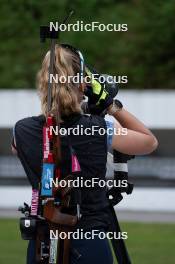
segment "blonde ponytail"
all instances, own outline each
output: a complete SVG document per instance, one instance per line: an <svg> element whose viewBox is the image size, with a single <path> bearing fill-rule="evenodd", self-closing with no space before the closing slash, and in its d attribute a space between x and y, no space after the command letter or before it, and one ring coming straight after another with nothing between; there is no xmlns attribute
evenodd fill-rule
<svg viewBox="0 0 175 264"><path fill-rule="evenodd" d="M59 102L59 108L61 115L61 117L68 116L74 113L80 113L81 109L80 102L82 98L82 94L80 91L80 86L78 83L74 83L68 76L74 76L80 72L80 64L79 57L71 51L60 46L56 44L55 51L54 76L57 76L58 83L52 82L52 105L51 112L56 115L58 108L58 100ZM48 75L50 56L50 50L46 55L43 61L41 70L38 72L37 79L37 83L39 95L41 102L41 106L42 112L46 117L47 113L47 95L48 83L49 73ZM60 81L64 78L65 82Z"/></svg>

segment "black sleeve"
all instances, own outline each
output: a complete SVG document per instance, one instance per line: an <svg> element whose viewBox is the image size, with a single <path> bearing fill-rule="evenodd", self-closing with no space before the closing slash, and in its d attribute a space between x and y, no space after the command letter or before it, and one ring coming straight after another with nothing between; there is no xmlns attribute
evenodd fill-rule
<svg viewBox="0 0 175 264"><path fill-rule="evenodd" d="M38 126L36 126L36 122L35 122L30 118L29 118L18 121L15 126L15 134L16 146L18 158L19 158L24 169L28 179L33 188L37 189L38 187L41 175L42 157L42 128L38 130Z"/></svg>

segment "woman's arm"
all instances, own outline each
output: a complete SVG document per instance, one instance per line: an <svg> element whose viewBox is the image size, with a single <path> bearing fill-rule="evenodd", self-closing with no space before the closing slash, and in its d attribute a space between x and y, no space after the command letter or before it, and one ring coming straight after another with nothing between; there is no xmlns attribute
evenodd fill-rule
<svg viewBox="0 0 175 264"><path fill-rule="evenodd" d="M148 128L146 128L144 124L140 121L133 115L126 110L122 108L120 111L116 111L113 116L117 121L115 125L116 129L118 132L115 136L114 132L112 143L112 147L117 150L123 153L130 155L139 155L148 154L152 152L157 148L158 144L158 142L156 138ZM126 128L127 129L126 134L122 134L121 131L122 127ZM120 135L119 133L120 130Z"/></svg>

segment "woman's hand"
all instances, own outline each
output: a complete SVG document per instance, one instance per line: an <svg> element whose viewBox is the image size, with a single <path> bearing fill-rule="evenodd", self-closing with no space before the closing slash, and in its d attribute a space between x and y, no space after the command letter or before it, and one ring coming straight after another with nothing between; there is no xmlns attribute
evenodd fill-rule
<svg viewBox="0 0 175 264"><path fill-rule="evenodd" d="M100 75L93 72L93 73L88 69L86 69L86 72L89 77L90 77L91 83L86 86L85 94L88 98L88 104L89 112L92 114L100 115L101 114L113 103L113 98L117 95L118 91L118 88L115 83L112 83L112 76L104 75ZM101 83L100 81L100 77L103 77L104 83ZM110 83L108 83L107 79L110 79ZM94 77L93 74L97 74L96 75L94 75L99 77Z"/></svg>

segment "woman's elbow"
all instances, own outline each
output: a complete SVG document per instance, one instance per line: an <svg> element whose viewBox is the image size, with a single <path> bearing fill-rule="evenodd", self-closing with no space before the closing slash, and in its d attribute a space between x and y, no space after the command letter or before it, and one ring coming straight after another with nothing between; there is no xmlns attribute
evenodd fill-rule
<svg viewBox="0 0 175 264"><path fill-rule="evenodd" d="M150 136L149 143L148 141L147 148L147 153L145 154L149 154L156 150L158 146L158 141L156 137L154 136Z"/></svg>

